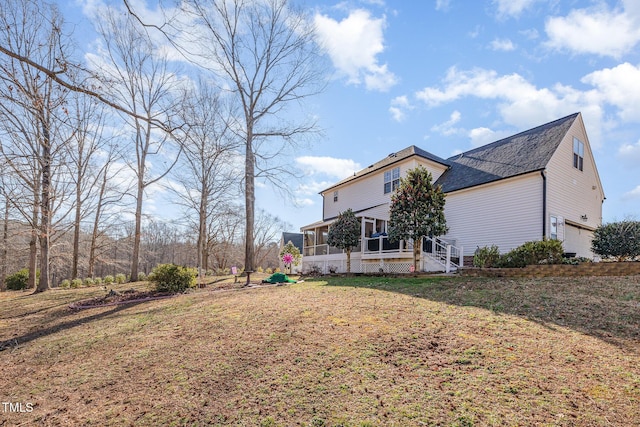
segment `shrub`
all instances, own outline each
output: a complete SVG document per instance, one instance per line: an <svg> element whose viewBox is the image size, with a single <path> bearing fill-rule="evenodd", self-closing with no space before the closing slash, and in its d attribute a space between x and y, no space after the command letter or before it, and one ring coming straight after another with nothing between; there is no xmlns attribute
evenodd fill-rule
<svg viewBox="0 0 640 427"><path fill-rule="evenodd" d="M260 266L259 266L256 271L259 273L263 273L264 271L262 267Z"/></svg>
<svg viewBox="0 0 640 427"><path fill-rule="evenodd" d="M92 280L94 280L94 284L97 285L99 285L103 283L102 278L98 277L96 277Z"/></svg>
<svg viewBox="0 0 640 427"><path fill-rule="evenodd" d="M60 287L64 289L69 289L70 287L70 281L67 279L61 280Z"/></svg>
<svg viewBox="0 0 640 427"><path fill-rule="evenodd" d="M126 282L126 277L124 274L120 273L115 276L115 282L118 284L122 284Z"/></svg>
<svg viewBox="0 0 640 427"><path fill-rule="evenodd" d="M27 288L29 275L29 270L25 268L10 275L5 278L5 285L8 290L23 290Z"/></svg>
<svg viewBox="0 0 640 427"><path fill-rule="evenodd" d="M266 274L272 274L273 272L272 268L267 268L265 271Z"/></svg>
<svg viewBox="0 0 640 427"><path fill-rule="evenodd" d="M587 263L594 262L590 259L585 257L571 257L569 258L564 258L562 261L563 264L570 265L578 265L582 263Z"/></svg>
<svg viewBox="0 0 640 427"><path fill-rule="evenodd" d="M147 280L147 276L144 272L140 272L138 275L138 281L143 281Z"/></svg>
<svg viewBox="0 0 640 427"><path fill-rule="evenodd" d="M103 282L108 285L111 284L113 284L115 280L113 276L112 275L108 275L104 277Z"/></svg>
<svg viewBox="0 0 640 427"><path fill-rule="evenodd" d="M592 243L592 249L594 253L606 258L614 258L619 261L631 260L640 255L640 221L624 220L626 221L615 222L602 225L594 231Z"/></svg>
<svg viewBox="0 0 640 427"><path fill-rule="evenodd" d="M95 283L93 279L91 278L85 278L84 281L84 286L89 287L94 286Z"/></svg>
<svg viewBox="0 0 640 427"><path fill-rule="evenodd" d="M548 264L557 264L562 262L564 250L560 241L556 240L546 240L525 242L524 244L501 256L499 262L499 267L516 268L524 267L527 265L533 265L545 263Z"/></svg>
<svg viewBox="0 0 640 427"><path fill-rule="evenodd" d="M494 245L488 247L487 246L480 248L479 246L476 250L474 255L473 264L475 267L486 268L496 267L498 264L500 259L500 255L498 246Z"/></svg>
<svg viewBox="0 0 640 427"><path fill-rule="evenodd" d="M77 278L71 280L70 287L74 289L80 288L82 286L83 282L81 279Z"/></svg>
<svg viewBox="0 0 640 427"><path fill-rule="evenodd" d="M195 286L197 273L195 269L183 267L173 264L160 264L154 268L150 276L150 280L155 286L157 291L162 292L178 293L186 291L187 289Z"/></svg>

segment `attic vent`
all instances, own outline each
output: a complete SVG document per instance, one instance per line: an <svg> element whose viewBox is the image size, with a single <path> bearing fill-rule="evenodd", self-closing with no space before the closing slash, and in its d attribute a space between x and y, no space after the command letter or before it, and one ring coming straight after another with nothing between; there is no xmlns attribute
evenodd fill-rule
<svg viewBox="0 0 640 427"><path fill-rule="evenodd" d="M393 158L397 157L396 156L396 153L394 152L395 153L390 153L388 156L388 157Z"/></svg>

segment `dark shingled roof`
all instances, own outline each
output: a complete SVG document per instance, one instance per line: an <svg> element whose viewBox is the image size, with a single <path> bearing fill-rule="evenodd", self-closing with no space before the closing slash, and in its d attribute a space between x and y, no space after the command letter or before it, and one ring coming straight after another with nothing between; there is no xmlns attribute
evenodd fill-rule
<svg viewBox="0 0 640 427"><path fill-rule="evenodd" d="M448 167L450 164L448 161L430 153L414 145L412 145L397 152L389 154L387 157L357 172L352 176L346 178L326 189L323 192L358 178L405 159L414 155L416 155Z"/></svg>
<svg viewBox="0 0 640 427"><path fill-rule="evenodd" d="M571 115L506 138L447 159L450 168L436 181L445 193L475 186L544 169L578 115L579 112Z"/></svg>

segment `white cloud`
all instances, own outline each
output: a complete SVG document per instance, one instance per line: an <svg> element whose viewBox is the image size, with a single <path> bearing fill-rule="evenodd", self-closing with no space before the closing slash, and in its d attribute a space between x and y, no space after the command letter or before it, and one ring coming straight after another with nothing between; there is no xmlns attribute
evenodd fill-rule
<svg viewBox="0 0 640 427"><path fill-rule="evenodd" d="M532 6L535 2L540 0L494 0L494 3L497 7L497 14L499 18L517 17L520 16L523 11Z"/></svg>
<svg viewBox="0 0 640 427"><path fill-rule="evenodd" d="M508 75L498 75L496 71L477 68L462 72L453 66L448 72L443 81L442 88L428 87L416 93L416 97L431 107L455 101L464 97L474 97L499 101L497 105L497 110L505 122L519 129L523 129L544 123L575 112L581 111L585 117L591 142L595 146L599 145L603 112L601 106L604 96L598 90L582 91L559 84L549 88L538 88L516 73Z"/></svg>
<svg viewBox="0 0 640 427"><path fill-rule="evenodd" d="M312 199L308 198L296 198L294 201L295 206L300 207L311 206L315 205L315 203Z"/></svg>
<svg viewBox="0 0 640 427"><path fill-rule="evenodd" d="M311 181L299 185L296 191L298 194L307 195L312 195L320 193L323 190L336 183L333 181Z"/></svg>
<svg viewBox="0 0 640 427"><path fill-rule="evenodd" d="M494 142L511 135L513 132L503 131L494 131L488 128L484 127L479 127L471 130L468 135L471 140L471 143L474 148Z"/></svg>
<svg viewBox="0 0 640 427"><path fill-rule="evenodd" d="M377 56L384 51L384 36L383 31L386 25L386 18L373 18L368 10L357 9L350 12L349 16L341 21L337 21L327 16L319 14L315 15L315 22L321 43L327 51L334 65L339 72L348 78L348 83L358 85L364 83L365 87L370 90L386 91L397 83L397 78L393 72L389 71L387 64L380 64Z"/></svg>
<svg viewBox="0 0 640 427"><path fill-rule="evenodd" d="M612 68L604 69L590 73L581 79L582 82L589 84L595 87L602 98L603 102L616 106L619 110L618 114L623 121L640 121L640 79L640 66L634 66L628 63L624 63Z"/></svg>
<svg viewBox="0 0 640 427"><path fill-rule="evenodd" d="M451 0L436 0L436 10L442 11L446 11L449 9L450 3Z"/></svg>
<svg viewBox="0 0 640 427"><path fill-rule="evenodd" d="M350 159L341 159L325 156L303 156L295 159L296 163L309 175L315 175L320 174L339 179L343 179L351 175L362 168L358 163Z"/></svg>
<svg viewBox="0 0 640 427"><path fill-rule="evenodd" d="M632 190L623 194L623 199L627 199L625 200L632 199L640 199L640 185L639 185Z"/></svg>
<svg viewBox="0 0 640 427"><path fill-rule="evenodd" d="M595 7L587 9L574 9L565 17L553 17L548 19L545 25L545 30L549 38L546 45L553 49L564 50L579 54L593 54L618 58L632 50L640 40L640 26L638 25L640 16L640 8L635 0L626 0L624 4L625 10L610 10L605 3L600 3Z"/></svg>
<svg viewBox="0 0 640 427"><path fill-rule="evenodd" d="M624 144L619 148L618 153L618 157L624 164L629 166L635 169L640 162L640 139L637 143L633 144Z"/></svg>
<svg viewBox="0 0 640 427"><path fill-rule="evenodd" d="M515 50L516 47L510 39L494 39L490 44L491 49L495 51L511 51Z"/></svg>
<svg viewBox="0 0 640 427"><path fill-rule="evenodd" d="M439 133L446 136L455 135L464 131L453 126L458 123L461 119L461 112L457 111L453 111L448 120L438 125L432 126L431 130Z"/></svg>
<svg viewBox="0 0 640 427"><path fill-rule="evenodd" d="M528 29L524 30L518 32L527 38L530 40L534 40L539 38L539 34L537 29Z"/></svg>
<svg viewBox="0 0 640 427"><path fill-rule="evenodd" d="M404 96L399 96L392 99L391 104L389 110L394 120L398 122L402 122L406 117L406 111L411 110L414 108L410 103L406 95L402 95Z"/></svg>

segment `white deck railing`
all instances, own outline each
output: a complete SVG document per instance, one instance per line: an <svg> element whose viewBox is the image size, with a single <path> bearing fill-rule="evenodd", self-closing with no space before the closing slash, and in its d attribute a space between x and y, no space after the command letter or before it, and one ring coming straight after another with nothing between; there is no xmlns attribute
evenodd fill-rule
<svg viewBox="0 0 640 427"><path fill-rule="evenodd" d="M437 237L428 237L423 240L421 248L422 255L430 258L443 266L444 271L448 273L459 268L463 267L463 249ZM362 238L362 252L365 258L371 258L377 255L381 258L386 257L409 258L413 256L413 241L408 241L390 242L387 236L381 236L372 238Z"/></svg>

